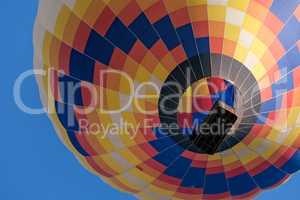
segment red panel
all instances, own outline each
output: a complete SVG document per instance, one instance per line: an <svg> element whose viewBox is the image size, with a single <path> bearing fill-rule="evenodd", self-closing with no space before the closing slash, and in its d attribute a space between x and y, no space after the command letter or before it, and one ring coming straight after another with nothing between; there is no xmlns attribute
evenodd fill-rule
<svg viewBox="0 0 300 200"><path fill-rule="evenodd" d="M187 8L183 8L181 9L176 11L170 14L170 17L175 28L178 28L182 26L190 23L189 13L188 12Z"/></svg>
<svg viewBox="0 0 300 200"><path fill-rule="evenodd" d="M100 15L97 20L94 26L95 30L103 36L104 36L110 27L113 22L115 18L115 15L112 10L108 7L106 7Z"/></svg>
<svg viewBox="0 0 300 200"><path fill-rule="evenodd" d="M73 44L73 47L78 50L82 52L84 52L84 51L86 47L87 41L91 31L91 28L85 23L81 21L80 23L77 31L75 37Z"/></svg>

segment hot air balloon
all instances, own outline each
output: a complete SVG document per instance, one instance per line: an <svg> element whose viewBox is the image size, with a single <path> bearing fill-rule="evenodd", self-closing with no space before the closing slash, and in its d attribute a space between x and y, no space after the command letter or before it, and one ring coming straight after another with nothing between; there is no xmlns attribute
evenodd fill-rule
<svg viewBox="0 0 300 200"><path fill-rule="evenodd" d="M151 0L40 0L34 33L35 69L45 72L37 76L42 100L61 140L87 169L115 188L132 194L139 199L160 200L177 199L251 199L264 190L275 188L284 183L300 168L300 66L300 11L299 0ZM217 123L223 127L214 127Z"/></svg>

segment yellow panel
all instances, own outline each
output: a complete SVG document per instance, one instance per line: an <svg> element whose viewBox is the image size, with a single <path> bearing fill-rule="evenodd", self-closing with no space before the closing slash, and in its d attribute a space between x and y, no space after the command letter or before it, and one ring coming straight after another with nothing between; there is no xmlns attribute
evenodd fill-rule
<svg viewBox="0 0 300 200"><path fill-rule="evenodd" d="M71 17L71 13L70 9L63 5L57 18L57 19L54 30L54 34L61 40L63 40L63 36L65 31L66 26L69 21L70 15Z"/></svg>
<svg viewBox="0 0 300 200"><path fill-rule="evenodd" d="M253 43L252 44L251 51L255 54L257 58L262 58L265 53L267 50L267 46L261 41L257 39L254 39Z"/></svg>
<svg viewBox="0 0 300 200"><path fill-rule="evenodd" d="M292 146L299 137L299 134L300 128L296 128L290 132L288 136L284 142L284 145L288 146Z"/></svg>
<svg viewBox="0 0 300 200"><path fill-rule="evenodd" d="M151 74L142 66L141 65L138 69L137 74L136 72L136 77L135 81L140 82L147 82L150 78Z"/></svg>
<svg viewBox="0 0 300 200"><path fill-rule="evenodd" d="M207 5L207 0L187 0L188 7L189 6L193 6L202 5Z"/></svg>
<svg viewBox="0 0 300 200"><path fill-rule="evenodd" d="M250 0L228 0L228 6L244 11L246 11L249 5Z"/></svg>
<svg viewBox="0 0 300 200"><path fill-rule="evenodd" d="M236 156L233 152L233 151L230 150L228 151L232 153L230 153L222 154L222 162L224 166L228 165L237 161L238 160Z"/></svg>
<svg viewBox="0 0 300 200"><path fill-rule="evenodd" d="M83 0L80 0L76 1L76 2L74 6L73 11L73 12L81 18L83 18L83 17L85 14L87 10L94 0L87 0L81 1Z"/></svg>
<svg viewBox="0 0 300 200"><path fill-rule="evenodd" d="M235 59L242 63L243 63L243 62L246 58L247 54L248 56L249 51L250 50L246 48L240 44L237 44L234 56Z"/></svg>
<svg viewBox="0 0 300 200"><path fill-rule="evenodd" d="M49 54L50 56L50 49L52 41L52 34L46 31L44 35L43 50L43 64L45 64L47 66L52 66L50 65L50 61L49 58L50 60Z"/></svg>
<svg viewBox="0 0 300 200"><path fill-rule="evenodd" d="M209 96L210 94L210 93L207 80L205 79L206 80L202 80L195 82L192 86L192 95L195 96Z"/></svg>
<svg viewBox="0 0 300 200"><path fill-rule="evenodd" d="M135 89L130 87L132 87L130 81L132 80L129 80L126 78L122 76L121 75L120 80L119 91L124 94L128 95L132 95L130 94L135 91L132 91Z"/></svg>
<svg viewBox="0 0 300 200"><path fill-rule="evenodd" d="M171 190L167 190L163 188L158 187L154 185L151 185L149 188L149 190L155 192L153 193L163 194L168 196L172 196L175 192Z"/></svg>
<svg viewBox="0 0 300 200"><path fill-rule="evenodd" d="M108 166L114 171L117 173L123 173L127 170L125 166L121 165L117 160L113 159L111 155L109 154L105 154L100 156L99 156L104 162L107 166Z"/></svg>
<svg viewBox="0 0 300 200"><path fill-rule="evenodd" d="M82 18L89 26L93 27L98 19L99 13L102 13L106 5L103 2L99 1L92 1L91 5L89 7L86 11L86 12Z"/></svg>
<svg viewBox="0 0 300 200"><path fill-rule="evenodd" d="M294 127L295 125L299 126L300 125L298 119L299 121L300 114L300 110L298 106L297 108L295 107L291 108L290 108L289 112L290 111L288 118L288 126L290 127ZM299 100L300 99L296 99L294 100L298 102ZM292 98L296 98L295 96ZM300 132L299 133L300 135Z"/></svg>
<svg viewBox="0 0 300 200"><path fill-rule="evenodd" d="M273 142L270 143L272 143L271 148L265 149L265 151L260 153L261 156L267 160L277 151L280 146L280 145ZM266 144L266 143L263 139L257 138L253 140L249 145L250 148L254 150L260 149L261 147L265 148Z"/></svg>
<svg viewBox="0 0 300 200"><path fill-rule="evenodd" d="M130 151L131 150L125 149L123 150L116 152L122 156L120 157L122 157L129 162L129 163L133 165L137 165L141 163L142 162L144 161L139 159Z"/></svg>
<svg viewBox="0 0 300 200"><path fill-rule="evenodd" d="M226 7L222 6L215 6L209 5L207 6L208 12L208 21L216 21L223 22L225 21L226 11Z"/></svg>
<svg viewBox="0 0 300 200"><path fill-rule="evenodd" d="M266 73L267 72L263 65L260 63L258 64L256 64L252 69L251 67L251 71L254 76L257 80L261 79Z"/></svg>
<svg viewBox="0 0 300 200"><path fill-rule="evenodd" d="M240 27L228 24L225 25L224 38L234 41L238 41L240 34L241 30Z"/></svg>
<svg viewBox="0 0 300 200"><path fill-rule="evenodd" d="M133 170L128 171L128 173L134 175L132 176L138 177L144 181L149 183L156 179L157 178L150 175L152 174L147 174L140 170L136 168L131 169Z"/></svg>
<svg viewBox="0 0 300 200"><path fill-rule="evenodd" d="M155 68L155 69L152 73L156 78L163 82L165 81L169 74L169 72L160 64L158 64ZM175 65L174 68L176 67Z"/></svg>
<svg viewBox="0 0 300 200"><path fill-rule="evenodd" d="M253 17L249 15L246 15L245 18L243 26L244 29L251 33L255 35L257 34L259 30L262 25L262 22L261 22Z"/></svg>
<svg viewBox="0 0 300 200"><path fill-rule="evenodd" d="M116 110L121 108L120 101L120 96L119 92L114 91L106 89L105 88L103 92L105 99L105 108L108 110Z"/></svg>
<svg viewBox="0 0 300 200"><path fill-rule="evenodd" d="M245 152L244 156L239 156L240 161L245 165L246 165L250 162L257 158L257 154L256 154L252 151L247 148L244 144L240 143L238 144L233 147L233 151L235 151L238 155L238 152Z"/></svg>

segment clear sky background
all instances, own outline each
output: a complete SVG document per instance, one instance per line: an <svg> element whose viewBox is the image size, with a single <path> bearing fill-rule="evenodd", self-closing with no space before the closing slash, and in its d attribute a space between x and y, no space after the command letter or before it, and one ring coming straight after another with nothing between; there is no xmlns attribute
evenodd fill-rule
<svg viewBox="0 0 300 200"><path fill-rule="evenodd" d="M28 115L19 110L14 102L13 93L13 85L16 78L23 72L32 68L33 53L32 40L33 25L37 10L38 0L1 0L0 5L0 20L1 24L0 29L0 56L1 60L0 67L1 71L0 86L0 123L2 128L0 134L0 200L7 200L97 200L101 199L122 200L133 200L134 198L129 195L119 192L102 182L101 180L84 169L75 158L64 146L59 140L55 133L52 125L46 115L40 115L34 116ZM300 176L299 174L291 178L289 182L278 189L266 192L259 196L256 200L281 200L285 198L291 200L300 199L294 196L299 195L300 185ZM35 80L32 78L27 80L23 87L23 91L22 95L26 103L34 107L40 107L40 102L37 87Z"/></svg>

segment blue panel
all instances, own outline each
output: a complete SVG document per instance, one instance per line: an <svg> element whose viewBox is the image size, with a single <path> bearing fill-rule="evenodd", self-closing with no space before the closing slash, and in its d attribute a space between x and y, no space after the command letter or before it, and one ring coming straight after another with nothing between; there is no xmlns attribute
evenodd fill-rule
<svg viewBox="0 0 300 200"><path fill-rule="evenodd" d="M210 53L210 51L209 38L207 37L205 38L197 38L196 40L198 51L201 54Z"/></svg>
<svg viewBox="0 0 300 200"><path fill-rule="evenodd" d="M100 35L94 31L91 31L87 44L85 51L86 54L98 61L104 64L108 65L110 61L113 51L114 47L106 40Z"/></svg>
<svg viewBox="0 0 300 200"><path fill-rule="evenodd" d="M224 93L223 91L220 95L220 100L227 104L228 105L232 107L234 106L234 101L235 89L233 85L230 86L229 85Z"/></svg>
<svg viewBox="0 0 300 200"><path fill-rule="evenodd" d="M228 192L227 181L224 173L220 173L218 174L206 175L205 182L204 190L204 194L221 194L227 192Z"/></svg>
<svg viewBox="0 0 300 200"><path fill-rule="evenodd" d="M290 174L294 173L300 170L300 153L298 150L290 159L281 169L286 172Z"/></svg>
<svg viewBox="0 0 300 200"><path fill-rule="evenodd" d="M212 104L214 105L215 103L221 100L220 95L218 94L214 94L216 95L211 95Z"/></svg>
<svg viewBox="0 0 300 200"><path fill-rule="evenodd" d="M267 113L259 113L259 115L257 117L256 123L259 124L265 124L267 120L269 113L265 112Z"/></svg>
<svg viewBox="0 0 300 200"><path fill-rule="evenodd" d="M292 47L300 38L300 24L296 18L294 17L292 18L291 18L287 24L286 23L283 29L280 33L279 35L279 39L285 48L286 49L288 49ZM287 2L286 4L288 4Z"/></svg>
<svg viewBox="0 0 300 200"><path fill-rule="evenodd" d="M300 66L300 58L299 54L300 54L298 47L299 46L295 46L287 52L280 60L278 63L280 69L281 75L282 76L283 76L290 72L299 66Z"/></svg>
<svg viewBox="0 0 300 200"><path fill-rule="evenodd" d="M82 54L75 50L72 50L71 54L70 67L70 75L80 80L86 81L91 83L93 82L94 74L94 69L95 61L85 55Z"/></svg>
<svg viewBox="0 0 300 200"><path fill-rule="evenodd" d="M164 42L169 50L171 50L178 46L180 43L177 37L177 35L169 17L170 16L165 16L154 24L155 29L157 30L161 38Z"/></svg>
<svg viewBox="0 0 300 200"><path fill-rule="evenodd" d="M107 38L115 45L124 51L124 52L129 53L135 43L137 39L136 38L121 21L120 19L116 18L109 29L105 36Z"/></svg>
<svg viewBox="0 0 300 200"><path fill-rule="evenodd" d="M276 98L273 98L261 104L260 112L266 112L273 111L280 107L282 102L281 100L283 99L280 97Z"/></svg>
<svg viewBox="0 0 300 200"><path fill-rule="evenodd" d="M294 89L293 79L293 75L294 74L290 73L288 75L276 82L272 85L272 91L273 97L284 94L285 93L289 91L290 90Z"/></svg>
<svg viewBox="0 0 300 200"><path fill-rule="evenodd" d="M288 71L291 71L297 67L300 66L300 56L299 56L300 54L298 46L297 45L292 49L290 49L288 53L285 56L286 60L285 64L286 62L286 66L288 69ZM299 38L300 40L300 37Z"/></svg>
<svg viewBox="0 0 300 200"><path fill-rule="evenodd" d="M266 189L275 185L279 183L286 177L286 174L273 166L270 166L270 167L261 173L253 177L255 181L262 189Z"/></svg>
<svg viewBox="0 0 300 200"><path fill-rule="evenodd" d="M164 137L166 138L159 139L149 142L151 146L152 145L157 151L161 152L159 151L162 151L167 148L175 144L175 142L172 138L168 137Z"/></svg>
<svg viewBox="0 0 300 200"><path fill-rule="evenodd" d="M80 81L69 76L63 75L62 74L59 78L60 92L61 97L63 102L69 105L74 105L83 106L83 102L81 90L80 83Z"/></svg>
<svg viewBox="0 0 300 200"><path fill-rule="evenodd" d="M289 18L297 7L300 2L299 0L287 0L289 1L281 0L274 0L272 5L270 9L273 14L275 15L284 22Z"/></svg>
<svg viewBox="0 0 300 200"><path fill-rule="evenodd" d="M129 27L130 30L133 31L146 47L149 49L159 40L159 38L157 34L153 28L152 25L147 18L144 13L142 13L137 17Z"/></svg>
<svg viewBox="0 0 300 200"><path fill-rule="evenodd" d="M208 113L202 112L193 112L192 114L193 120L193 128L197 128L195 127L194 126L196 126L198 124L202 123L204 120L208 115Z"/></svg>
<svg viewBox="0 0 300 200"><path fill-rule="evenodd" d="M152 159L154 159L162 164L166 166L169 166L174 160L180 156L180 155L184 150L183 148L178 145L176 145L164 151L157 155Z"/></svg>
<svg viewBox="0 0 300 200"><path fill-rule="evenodd" d="M198 52L196 46L195 41L191 24L187 24L177 29L177 32L181 40L185 51L189 58L190 58L198 54Z"/></svg>
<svg viewBox="0 0 300 200"><path fill-rule="evenodd" d="M238 176L233 177L228 179L228 183L230 190L231 194L235 196L243 195L244 194L248 193L252 191L257 187L252 178L248 173L245 173Z"/></svg>
<svg viewBox="0 0 300 200"><path fill-rule="evenodd" d="M166 169L165 174L169 176L175 177L181 179L185 174L190 166L190 165L192 161L189 159L183 157L179 157L175 162Z"/></svg>
<svg viewBox="0 0 300 200"><path fill-rule="evenodd" d="M203 188L204 183L205 169L199 168L195 168L193 167L189 169L183 180L181 184L181 186L186 187L199 188Z"/></svg>
<svg viewBox="0 0 300 200"><path fill-rule="evenodd" d="M66 130L68 134L68 136L72 144L81 155L85 156L89 156L89 155L81 146L76 137L76 133L73 131L77 131L79 130L79 126L73 109L73 106L68 106L68 105L57 102L55 102L55 106L57 115L59 119L59 120Z"/></svg>

